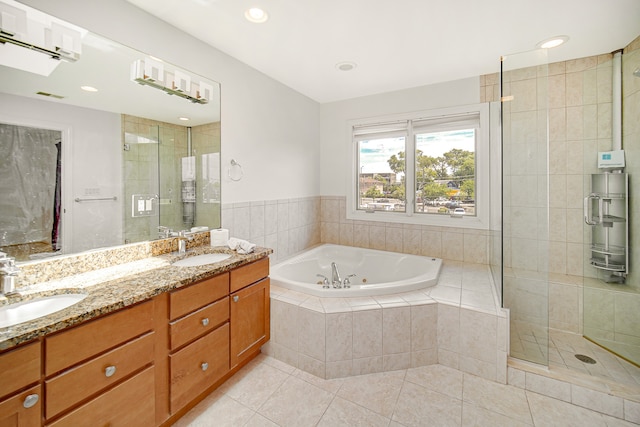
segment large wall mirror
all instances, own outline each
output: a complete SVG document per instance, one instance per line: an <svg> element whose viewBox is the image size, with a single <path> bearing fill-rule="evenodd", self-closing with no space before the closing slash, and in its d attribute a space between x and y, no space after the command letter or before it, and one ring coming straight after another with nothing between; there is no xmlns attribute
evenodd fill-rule
<svg viewBox="0 0 640 427"><path fill-rule="evenodd" d="M212 228L220 227L220 87L218 83L100 36L11 0L0 0L2 37L8 37L0 46L0 251L25 261L160 238L166 229L181 230L204 226Z"/></svg>

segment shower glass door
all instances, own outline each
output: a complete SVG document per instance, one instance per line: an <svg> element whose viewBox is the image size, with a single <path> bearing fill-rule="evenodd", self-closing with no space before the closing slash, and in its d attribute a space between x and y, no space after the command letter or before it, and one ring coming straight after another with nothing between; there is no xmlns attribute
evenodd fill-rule
<svg viewBox="0 0 640 427"><path fill-rule="evenodd" d="M123 161L125 209L124 216L124 243L130 243L158 239L159 215L158 203L159 185L159 126L147 123L145 119L127 115L123 115L124 134L123 138L124 144Z"/></svg>
<svg viewBox="0 0 640 427"><path fill-rule="evenodd" d="M510 309L510 356L548 366L549 352L549 255L550 251L549 230L549 208L554 196L550 191L550 181L548 161L548 71L546 50L536 50L503 57L501 69L502 133L502 150L503 190L502 198L503 290L503 307Z"/></svg>
<svg viewBox="0 0 640 427"><path fill-rule="evenodd" d="M593 250L601 238L603 227L584 225L585 246L583 300L583 335L587 338L630 362L640 366L640 258L633 252L640 244L640 221L638 217L640 213L640 197L634 197L640 187L640 131L637 112L640 111L640 77L633 74L640 69L640 39L626 47L622 56L622 147L625 151L626 166L624 171L628 180L629 197L621 198L613 194L613 199L605 199L609 209L615 209L616 204L628 203L628 214L624 222L611 223L607 231L609 235L624 227L629 227L628 246L620 249L627 257L627 265L628 273L622 282L606 268L596 268L593 264L598 262L599 254ZM594 159L584 164L585 184L585 197L603 192L596 182L598 178L605 176L596 166L595 150L589 154ZM625 177L620 174L608 177L614 180L620 180ZM598 151L607 151L611 147L599 145ZM610 102L609 98L602 102ZM610 193L618 193L617 189Z"/></svg>

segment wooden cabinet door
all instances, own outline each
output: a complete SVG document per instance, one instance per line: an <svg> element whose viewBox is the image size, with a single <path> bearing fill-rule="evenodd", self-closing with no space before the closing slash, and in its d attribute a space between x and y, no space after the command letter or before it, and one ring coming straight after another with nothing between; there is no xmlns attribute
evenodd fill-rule
<svg viewBox="0 0 640 427"><path fill-rule="evenodd" d="M6 397L27 386L40 380L41 362L41 347L40 342L36 342L29 344L20 346L14 349L4 352L0 354L0 399Z"/></svg>
<svg viewBox="0 0 640 427"><path fill-rule="evenodd" d="M42 397L41 386L39 385L32 388L7 399L0 401L0 427L33 427L41 425L41 411Z"/></svg>
<svg viewBox="0 0 640 427"><path fill-rule="evenodd" d="M230 302L230 315L231 337L230 347L231 351L230 360L232 368L259 349L262 345L268 341L270 336L270 309L269 278L266 278L252 285L232 294Z"/></svg>

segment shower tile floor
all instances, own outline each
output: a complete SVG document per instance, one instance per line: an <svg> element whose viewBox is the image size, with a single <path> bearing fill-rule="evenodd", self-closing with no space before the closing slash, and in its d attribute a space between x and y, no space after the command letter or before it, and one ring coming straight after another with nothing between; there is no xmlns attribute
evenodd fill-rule
<svg viewBox="0 0 640 427"><path fill-rule="evenodd" d="M640 396L640 368L630 363L577 334L554 330L550 330L548 339L544 328L525 322L512 322L510 332L511 357L532 361L545 364L544 349L548 340L549 346L549 370L565 378L573 376L578 379L600 381L606 384L620 385L628 393ZM595 364L585 363L576 358L576 354L586 355L595 360Z"/></svg>
<svg viewBox="0 0 640 427"><path fill-rule="evenodd" d="M630 426L635 424L575 405L513 386L500 384L440 365L433 365L389 372L329 380L320 379L268 356L259 355L176 423L177 427L272 426L326 426L330 427L351 426L492 426Z"/></svg>

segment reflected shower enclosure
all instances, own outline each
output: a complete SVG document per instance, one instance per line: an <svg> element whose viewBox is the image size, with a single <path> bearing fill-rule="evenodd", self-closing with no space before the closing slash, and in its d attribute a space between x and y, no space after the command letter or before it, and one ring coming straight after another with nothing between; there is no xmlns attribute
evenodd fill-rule
<svg viewBox="0 0 640 427"><path fill-rule="evenodd" d="M220 228L220 121L191 127L177 125L133 116L123 115L125 211L125 242L158 239L160 226L176 231L201 226Z"/></svg>

